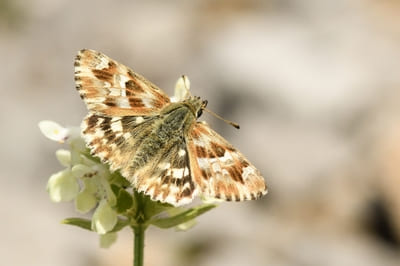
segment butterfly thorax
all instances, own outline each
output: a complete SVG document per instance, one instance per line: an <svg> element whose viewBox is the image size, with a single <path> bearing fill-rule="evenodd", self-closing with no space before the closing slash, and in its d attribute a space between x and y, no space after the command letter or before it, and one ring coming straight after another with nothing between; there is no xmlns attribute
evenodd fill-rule
<svg viewBox="0 0 400 266"><path fill-rule="evenodd" d="M202 108L206 104L200 98L192 97L181 102L171 103L161 110L160 114L147 123L153 128L148 134L143 136L143 140L137 150L132 163L132 169L137 169L143 167L151 162L156 162L162 158L158 158L158 156L168 153L169 150L178 143L185 143L185 136L187 136L188 132L196 121L196 119L201 113Z"/></svg>

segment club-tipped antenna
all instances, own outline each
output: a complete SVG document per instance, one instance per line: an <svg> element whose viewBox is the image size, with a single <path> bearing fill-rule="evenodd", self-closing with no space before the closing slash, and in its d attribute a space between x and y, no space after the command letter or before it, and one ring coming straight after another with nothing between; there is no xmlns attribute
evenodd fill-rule
<svg viewBox="0 0 400 266"><path fill-rule="evenodd" d="M236 123L223 118L224 117L222 117L210 110L206 108L203 108L203 110L207 111L209 113L219 119L236 128L236 129L240 129L240 128L239 124Z"/></svg>

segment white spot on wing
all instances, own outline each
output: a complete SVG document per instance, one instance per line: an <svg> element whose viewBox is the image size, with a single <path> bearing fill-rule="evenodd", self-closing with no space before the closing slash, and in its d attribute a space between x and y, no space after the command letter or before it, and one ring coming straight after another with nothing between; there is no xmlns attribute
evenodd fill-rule
<svg viewBox="0 0 400 266"><path fill-rule="evenodd" d="M99 138L105 137L104 136L104 131L100 129L97 128L94 134L94 137Z"/></svg>
<svg viewBox="0 0 400 266"><path fill-rule="evenodd" d="M124 140L128 140L131 136L132 135L128 132L127 132L123 134L123 137L126 139Z"/></svg>
<svg viewBox="0 0 400 266"><path fill-rule="evenodd" d="M119 120L111 124L111 127L112 131L117 132L119 132L123 130L121 120Z"/></svg>
<svg viewBox="0 0 400 266"><path fill-rule="evenodd" d="M126 88L126 85L125 85L128 80L129 82L129 78L124 75L118 75L117 77L119 81L119 84L121 88ZM122 95L125 96L127 95Z"/></svg>
<svg viewBox="0 0 400 266"><path fill-rule="evenodd" d="M128 99L124 97L119 97L121 98L117 98L117 105L122 108L129 108L131 107L129 103L129 100Z"/></svg>
<svg viewBox="0 0 400 266"><path fill-rule="evenodd" d="M208 159L206 158L199 158L197 159L199 167L203 169L208 167L209 163L208 164Z"/></svg>
<svg viewBox="0 0 400 266"><path fill-rule="evenodd" d="M175 178L180 179L184 177L184 176L188 174L189 171L187 167L183 168L173 168L172 171L172 176Z"/></svg>
<svg viewBox="0 0 400 266"><path fill-rule="evenodd" d="M221 168L219 163L217 162L213 162L211 166L214 172L221 172Z"/></svg>
<svg viewBox="0 0 400 266"><path fill-rule="evenodd" d="M187 153L186 152L184 149L180 149L178 152L178 155L182 157L183 156Z"/></svg>
<svg viewBox="0 0 400 266"><path fill-rule="evenodd" d="M102 70L100 69L108 68L108 63L109 63L108 59L107 59L104 57L99 57L100 61L95 67L95 69Z"/></svg>
<svg viewBox="0 0 400 266"><path fill-rule="evenodd" d="M219 158L220 161L224 163L227 162L232 162L233 160L232 156L231 155L228 151L225 151L224 156Z"/></svg>
<svg viewBox="0 0 400 266"><path fill-rule="evenodd" d="M193 138L193 141L196 146L202 147L206 147L206 144L201 139Z"/></svg>
<svg viewBox="0 0 400 266"><path fill-rule="evenodd" d="M109 95L112 96L120 96L121 92L121 90L116 88L110 88L109 91L110 91Z"/></svg>
<svg viewBox="0 0 400 266"><path fill-rule="evenodd" d="M158 167L163 170L170 168L171 164L169 163L160 163Z"/></svg>
<svg viewBox="0 0 400 266"><path fill-rule="evenodd" d="M152 100L149 98L142 98L142 100L143 104L147 107L152 107Z"/></svg>
<svg viewBox="0 0 400 266"><path fill-rule="evenodd" d="M104 118L99 117L97 121L97 125L99 125L103 123L104 119Z"/></svg>
<svg viewBox="0 0 400 266"><path fill-rule="evenodd" d="M249 166L245 167L247 168L243 168L243 173L242 175L244 179L247 179L249 176L250 175L254 174L254 170L253 167Z"/></svg>
<svg viewBox="0 0 400 266"><path fill-rule="evenodd" d="M144 118L139 116L138 118L137 116L135 122L138 124L142 123L144 120Z"/></svg>

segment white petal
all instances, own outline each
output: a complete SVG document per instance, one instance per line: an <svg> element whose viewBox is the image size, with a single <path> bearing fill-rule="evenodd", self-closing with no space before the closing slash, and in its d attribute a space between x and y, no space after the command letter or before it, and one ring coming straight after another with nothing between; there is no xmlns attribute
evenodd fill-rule
<svg viewBox="0 0 400 266"><path fill-rule="evenodd" d="M63 127L57 123L52 121L47 120L43 120L38 124L41 131L46 137L52 140L62 143L64 143L66 139L67 139L69 135L69 131L68 129Z"/></svg>
<svg viewBox="0 0 400 266"><path fill-rule="evenodd" d="M89 190L87 189L82 190L77 196L75 200L75 208L81 213L86 213L93 209L97 203L97 200L94 194Z"/></svg>
<svg viewBox="0 0 400 266"><path fill-rule="evenodd" d="M181 76L177 81L175 87L175 94L172 98L171 96L171 101L176 102L182 101L188 98L189 95L190 83L189 79L185 76Z"/></svg>
<svg viewBox="0 0 400 266"><path fill-rule="evenodd" d="M63 171L62 171L52 175L48 181L47 187L51 200L55 202L69 201L75 198L79 192L80 188L76 178L72 174L68 169Z"/></svg>
<svg viewBox="0 0 400 266"><path fill-rule="evenodd" d="M92 229L98 233L99 234L105 234L113 229L117 222L117 215L115 211L111 208L106 199L103 199L100 203L92 217Z"/></svg>

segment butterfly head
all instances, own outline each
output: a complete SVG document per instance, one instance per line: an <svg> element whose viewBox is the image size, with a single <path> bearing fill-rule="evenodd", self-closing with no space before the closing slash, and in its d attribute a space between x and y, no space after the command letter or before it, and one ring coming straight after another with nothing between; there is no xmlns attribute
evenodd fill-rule
<svg viewBox="0 0 400 266"><path fill-rule="evenodd" d="M185 105L187 105L192 112L195 117L198 118L201 116L203 111L206 107L208 102L207 100L203 100L199 97L197 96L193 96L184 101Z"/></svg>

